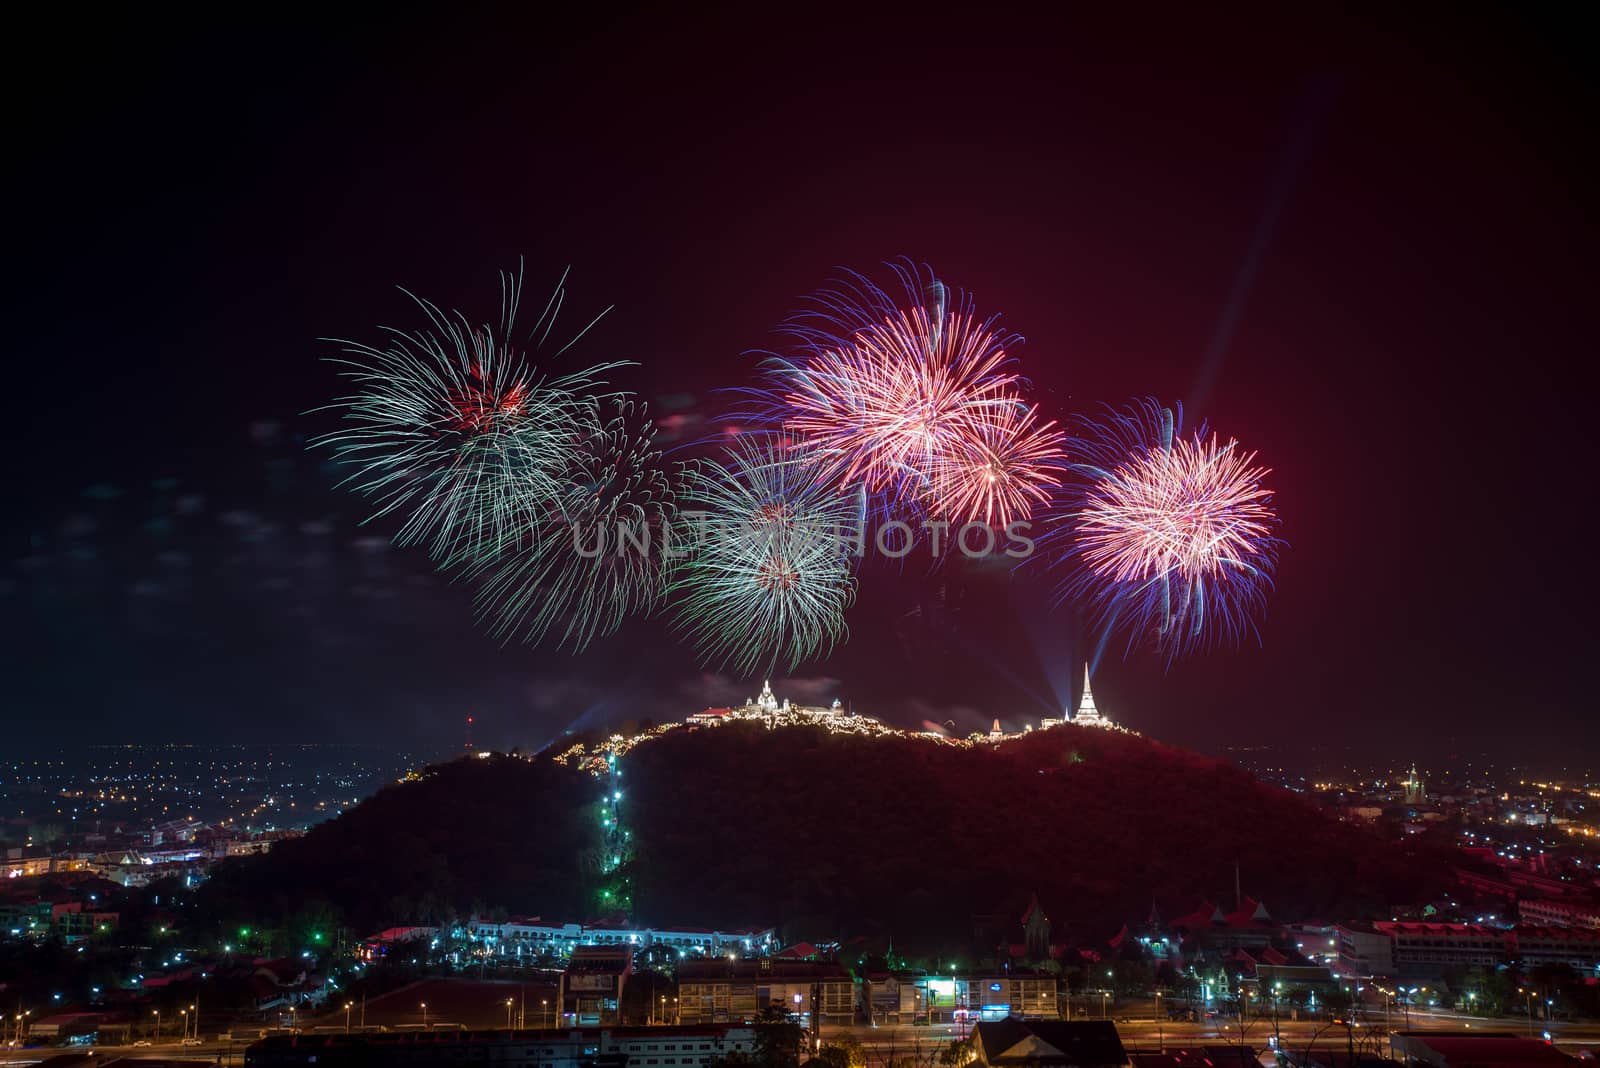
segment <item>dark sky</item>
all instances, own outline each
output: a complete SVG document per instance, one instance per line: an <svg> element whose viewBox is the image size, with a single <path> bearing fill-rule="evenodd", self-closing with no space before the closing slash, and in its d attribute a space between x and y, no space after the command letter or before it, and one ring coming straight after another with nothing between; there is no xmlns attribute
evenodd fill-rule
<svg viewBox="0 0 1600 1068"><path fill-rule="evenodd" d="M1482 750L1545 761L1593 758L1594 572L1591 566L1594 230L1588 161L1594 105L1573 24L1425 14L1368 20L1237 10L1184 24L1153 8L1124 23L1005 16L982 5L870 15L863 5L832 12L806 5L702 19L683 8L624 18L402 10L342 26L275 13L234 29L142 9L133 17L84 13L13 43L6 73L11 497L0 577L9 745L172 739L460 742L469 712L484 743L537 745L574 722L682 714L760 683L700 674L691 651L642 622L577 658L498 645L473 624L469 591L434 577L416 554L391 549L304 441L327 423L302 415L338 391L318 336L371 337L376 323L411 324L398 283L483 319L498 311L496 270L526 256L531 299L571 264L572 319L615 303L584 354L640 361L622 380L658 404L682 394L710 413L719 388L743 384L773 325L835 270L911 255L1027 337L1022 366L1055 416L1144 393L1179 399L1270 463L1288 543L1259 644L1178 664L1114 648L1095 679L1101 709L1160 738L1195 747L1318 742L1403 758ZM866 577L845 648L779 693L843 698L889 718L1021 723L1070 698L1087 643L1070 611L1042 620L1030 586L962 572Z"/></svg>

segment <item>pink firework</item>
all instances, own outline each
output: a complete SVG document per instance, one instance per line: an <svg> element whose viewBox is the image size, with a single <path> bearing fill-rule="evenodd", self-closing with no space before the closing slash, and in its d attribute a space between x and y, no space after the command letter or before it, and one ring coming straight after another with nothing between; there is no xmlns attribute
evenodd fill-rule
<svg viewBox="0 0 1600 1068"><path fill-rule="evenodd" d="M930 511L958 522L980 522L1001 528L1027 518L1050 498L1050 490L1060 485L1066 445L1065 435L1053 421L1039 423L1036 407L1014 401L989 411L987 418L971 420L970 432L955 440L933 463L927 502Z"/></svg>
<svg viewBox="0 0 1600 1068"><path fill-rule="evenodd" d="M1180 590L1198 591L1236 576L1249 582L1260 572L1260 563L1269 553L1276 517L1270 505L1271 491L1261 483L1271 470L1256 465L1256 453L1244 453L1233 440L1221 445L1216 436L1198 437L1174 440L1170 448L1149 450L1113 470L1089 489L1079 518L1078 537L1084 561L1095 576L1114 583L1144 584L1152 580L1168 581Z"/></svg>
<svg viewBox="0 0 1600 1068"><path fill-rule="evenodd" d="M827 477L841 484L864 483L870 493L913 486L919 493L944 461L967 449L981 446L983 429L1015 405L1011 390L1016 377L1001 370L1007 359L1002 338L969 313L915 307L859 328L835 347L816 353L786 374L781 399L786 411L785 426L800 438L803 450L819 464Z"/></svg>

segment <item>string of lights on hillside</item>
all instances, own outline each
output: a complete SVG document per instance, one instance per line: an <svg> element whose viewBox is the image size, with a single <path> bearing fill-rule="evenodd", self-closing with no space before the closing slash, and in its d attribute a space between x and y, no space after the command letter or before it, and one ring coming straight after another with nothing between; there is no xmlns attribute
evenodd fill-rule
<svg viewBox="0 0 1600 1068"><path fill-rule="evenodd" d="M676 730L713 728L730 723L755 723L770 730L785 727L816 727L833 734L912 739L961 748L989 746L1035 732L1031 723L1019 733L1003 732L997 719L989 733L975 732L962 739L934 730L909 730L889 725L874 717L847 711L837 699L830 707L804 706L777 700L768 681L759 696L738 707L707 709L678 722L656 725L631 735L614 734L594 743L576 742L551 757L562 766L578 766L596 776L608 776L614 773L615 762L638 745ZM1117 724L1100 714L1095 705L1086 669L1084 690L1076 713L1070 718L1043 718L1038 729L1045 730L1070 723L1133 735L1140 733Z"/></svg>

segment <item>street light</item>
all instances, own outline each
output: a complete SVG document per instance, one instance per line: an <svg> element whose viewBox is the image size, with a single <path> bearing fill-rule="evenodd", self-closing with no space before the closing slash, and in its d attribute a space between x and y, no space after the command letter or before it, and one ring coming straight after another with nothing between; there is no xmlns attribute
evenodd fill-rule
<svg viewBox="0 0 1600 1068"><path fill-rule="evenodd" d="M1155 1009L1154 1013L1158 1031L1158 1052L1164 1053L1164 1032L1161 1011L1161 1001L1162 993L1158 989L1155 993Z"/></svg>
<svg viewBox="0 0 1600 1068"><path fill-rule="evenodd" d="M346 1034L350 1033L351 1027L351 1014L353 1007L353 1002L347 1002L345 1006L346 1012Z"/></svg>
<svg viewBox="0 0 1600 1068"><path fill-rule="evenodd" d="M1281 1045L1281 1032L1279 1020L1279 1008L1282 986L1281 982L1275 982L1272 995L1273 1017L1274 1049Z"/></svg>
<svg viewBox="0 0 1600 1068"><path fill-rule="evenodd" d="M155 1041L159 1042L161 1029L160 1022L160 1010L153 1010L153 1015L156 1021L155 1026Z"/></svg>
<svg viewBox="0 0 1600 1068"><path fill-rule="evenodd" d="M418 1004L422 1012L424 1029L428 1030L428 1008L427 1003L423 1002Z"/></svg>
<svg viewBox="0 0 1600 1068"><path fill-rule="evenodd" d="M546 1010L549 1002L545 999L541 999L541 1013L540 1015L541 1027L546 1026Z"/></svg>
<svg viewBox="0 0 1600 1068"><path fill-rule="evenodd" d="M507 1015L507 1030L511 1030L512 1026L512 1011L515 999L507 998L505 1004Z"/></svg>
<svg viewBox="0 0 1600 1068"><path fill-rule="evenodd" d="M24 1010L19 1012L14 1016L15 1024L15 1038L13 1044L17 1046L22 1045L26 1019L31 1015L32 1010ZM3 1017L0 1017L0 1023L3 1023Z"/></svg>

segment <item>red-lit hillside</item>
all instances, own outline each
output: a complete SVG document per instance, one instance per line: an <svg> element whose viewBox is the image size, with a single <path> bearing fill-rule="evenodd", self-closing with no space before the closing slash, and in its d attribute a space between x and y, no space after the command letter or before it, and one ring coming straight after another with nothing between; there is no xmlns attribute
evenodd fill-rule
<svg viewBox="0 0 1600 1068"><path fill-rule="evenodd" d="M1417 897L1443 870L1442 861L1330 819L1294 795L1257 782L1228 765L1120 732L1063 726L991 746L958 747L910 736L873 737L743 723L691 731L675 730L636 746L624 757L620 813L634 851L624 868L640 921L708 926L770 921L811 939L865 932L893 933L897 945L970 943L976 916L1015 916L1034 891L1061 932L1097 939L1146 914L1153 898L1169 915L1203 897L1230 897L1237 863L1245 890L1266 902L1276 917L1342 916ZM358 929L486 908L581 920L596 912L592 864L602 779L544 757L465 759L431 769L418 781L397 785L268 856L228 867L208 893L219 912L320 900Z"/></svg>
<svg viewBox="0 0 1600 1068"><path fill-rule="evenodd" d="M1124 921L1143 918L1154 897L1169 914L1200 896L1231 897L1236 863L1246 890L1267 902L1278 917L1343 915L1413 897L1443 869L1437 857L1412 856L1356 827L1333 821L1296 795L1264 785L1229 765L1121 732L1062 726L991 746L956 748L913 738L862 738L800 728L774 730L744 725L667 736L638 747L626 758L627 821L640 845L635 901L648 916L706 923L746 916L799 920L807 933L874 928L895 932L897 943L918 935L970 931L975 914L1017 915L1033 890L1054 920L1086 937L1106 937Z"/></svg>

